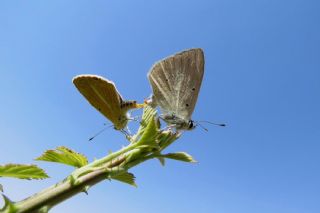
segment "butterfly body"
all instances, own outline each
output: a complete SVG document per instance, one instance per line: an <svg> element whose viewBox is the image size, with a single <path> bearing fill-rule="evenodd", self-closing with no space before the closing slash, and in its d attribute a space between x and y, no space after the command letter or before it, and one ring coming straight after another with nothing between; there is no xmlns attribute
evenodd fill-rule
<svg viewBox="0 0 320 213"><path fill-rule="evenodd" d="M166 122L170 124L173 124L176 129L181 130L191 130L195 128L194 121L190 119L188 120L178 117L174 115L165 114L160 116Z"/></svg>

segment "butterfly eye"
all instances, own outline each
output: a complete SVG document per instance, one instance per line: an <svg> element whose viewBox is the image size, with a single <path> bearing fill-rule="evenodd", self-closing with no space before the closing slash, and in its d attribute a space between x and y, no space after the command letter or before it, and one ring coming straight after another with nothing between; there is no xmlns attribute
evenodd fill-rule
<svg viewBox="0 0 320 213"><path fill-rule="evenodd" d="M191 119L188 123L188 127L189 129L193 129L194 127L193 121Z"/></svg>
<svg viewBox="0 0 320 213"><path fill-rule="evenodd" d="M192 91L195 91L195 88L192 88Z"/></svg>
<svg viewBox="0 0 320 213"><path fill-rule="evenodd" d="M188 105L190 104L186 104L186 107L190 106Z"/></svg>

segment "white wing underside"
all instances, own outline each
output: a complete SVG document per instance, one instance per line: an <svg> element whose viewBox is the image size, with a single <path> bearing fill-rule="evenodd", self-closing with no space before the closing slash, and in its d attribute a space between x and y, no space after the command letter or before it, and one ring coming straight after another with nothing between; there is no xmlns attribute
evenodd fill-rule
<svg viewBox="0 0 320 213"><path fill-rule="evenodd" d="M160 106L163 114L168 115L174 114L178 117L186 120L190 120L196 104L204 72L204 55L202 49L196 48L198 49L192 49L181 52L157 62L151 69L148 75L149 80L151 84L153 92L153 100L155 104Z"/></svg>

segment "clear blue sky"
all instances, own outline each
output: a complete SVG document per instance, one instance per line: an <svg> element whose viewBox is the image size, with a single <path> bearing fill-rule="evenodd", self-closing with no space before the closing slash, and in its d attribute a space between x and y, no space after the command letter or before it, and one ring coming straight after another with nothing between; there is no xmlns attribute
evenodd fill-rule
<svg viewBox="0 0 320 213"><path fill-rule="evenodd" d="M181 0L137 1L12 1L6 0L0 2L0 145L0 163L30 163L45 150L65 145L87 155L90 159L103 157L109 150L117 150L127 143L119 132L110 129L90 144L86 139L101 128L106 119L89 105L70 82L73 76L86 73L102 75L113 80L124 97L141 101L152 93L146 75L153 62L186 48L199 47L204 48L206 59L205 76L193 119L225 122L230 125L226 128L207 126L210 130L206 132L199 128L185 134L168 151L187 151L199 161L196 165L170 161L163 168L155 159L131 170L136 175L138 188L115 182L104 182L91 189L88 196L81 194L54 208L51 212L98 212L141 213L154 212L169 213L173 212L256 213L320 213L320 174L319 170L320 154L320 98L320 2L315 0L270 0L266 1L242 0L185 1ZM20 200L61 180L71 172L73 168L47 163L39 163L52 178L44 181L29 181L1 179L6 193L12 200Z"/></svg>

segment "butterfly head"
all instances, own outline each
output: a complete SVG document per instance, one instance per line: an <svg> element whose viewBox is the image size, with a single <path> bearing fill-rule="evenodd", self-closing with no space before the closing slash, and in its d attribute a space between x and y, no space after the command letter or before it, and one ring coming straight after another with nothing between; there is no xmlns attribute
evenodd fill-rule
<svg viewBox="0 0 320 213"><path fill-rule="evenodd" d="M122 115L119 115L118 119L115 123L114 121L114 129L119 130L120 130L124 129L127 125L129 118L128 120L128 115L126 114Z"/></svg>
<svg viewBox="0 0 320 213"><path fill-rule="evenodd" d="M195 125L193 120L189 120L188 123L187 129L190 130L194 129L196 126L197 125Z"/></svg>

